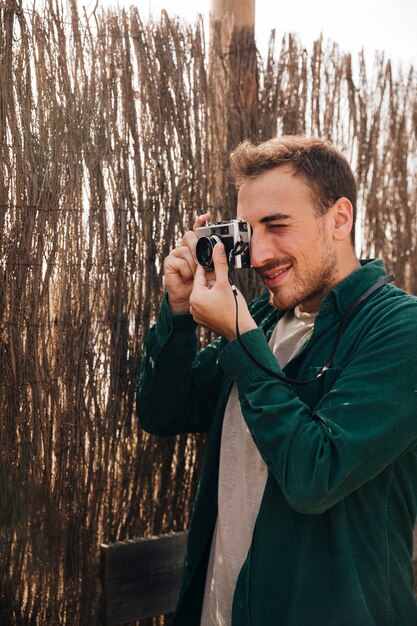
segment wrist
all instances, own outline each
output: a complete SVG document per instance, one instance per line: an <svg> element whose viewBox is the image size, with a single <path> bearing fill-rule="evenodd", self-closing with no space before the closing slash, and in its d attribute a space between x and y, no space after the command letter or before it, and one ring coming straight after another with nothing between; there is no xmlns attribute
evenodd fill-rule
<svg viewBox="0 0 417 626"><path fill-rule="evenodd" d="M241 322L239 319L239 332L241 336L245 333L258 328L256 323L253 318ZM237 336L236 331L236 327L234 326L229 332L224 335L224 338L228 341L234 340Z"/></svg>
<svg viewBox="0 0 417 626"><path fill-rule="evenodd" d="M176 302L172 302L169 297L169 294L168 296L168 301L172 314L174 315L189 314L189 308L190 306L189 301Z"/></svg>

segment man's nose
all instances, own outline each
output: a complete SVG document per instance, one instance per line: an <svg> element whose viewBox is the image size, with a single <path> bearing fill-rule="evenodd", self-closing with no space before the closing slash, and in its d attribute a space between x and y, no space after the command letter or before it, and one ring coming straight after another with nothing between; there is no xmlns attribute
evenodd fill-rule
<svg viewBox="0 0 417 626"><path fill-rule="evenodd" d="M276 255L272 246L268 241L267 237L259 235L252 235L250 244L251 264L254 268L261 267L275 258Z"/></svg>

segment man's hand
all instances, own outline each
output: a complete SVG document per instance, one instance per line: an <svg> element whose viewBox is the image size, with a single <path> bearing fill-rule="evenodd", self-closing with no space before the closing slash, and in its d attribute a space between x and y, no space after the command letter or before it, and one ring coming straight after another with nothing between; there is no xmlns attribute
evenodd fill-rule
<svg viewBox="0 0 417 626"><path fill-rule="evenodd" d="M208 277L204 269L199 264L196 270L194 278L194 285L190 298L190 312L197 323L211 330L229 340L236 338L236 310L235 299L228 278L228 264L223 244L218 242L213 249L213 260L215 268L215 278L214 282ZM247 304L242 294L238 291L239 325L239 332L243 333L258 327L250 314Z"/></svg>
<svg viewBox="0 0 417 626"><path fill-rule="evenodd" d="M164 261L164 286L167 291L171 310L175 314L188 313L190 304L189 300L193 287L194 277L197 267L196 251L197 237L193 231L187 231L184 235L180 246L174 249ZM194 229L203 226L205 222L210 219L210 214L207 213L198 217L194 225Z"/></svg>

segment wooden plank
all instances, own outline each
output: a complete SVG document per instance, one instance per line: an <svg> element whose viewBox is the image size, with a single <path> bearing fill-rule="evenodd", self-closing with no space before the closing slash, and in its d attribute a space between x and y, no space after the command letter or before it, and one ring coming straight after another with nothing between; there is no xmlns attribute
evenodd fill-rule
<svg viewBox="0 0 417 626"><path fill-rule="evenodd" d="M180 587L188 531L155 537L135 539L101 546L100 575L103 595L102 620L108 626L115 626L143 618L172 613L175 609Z"/></svg>

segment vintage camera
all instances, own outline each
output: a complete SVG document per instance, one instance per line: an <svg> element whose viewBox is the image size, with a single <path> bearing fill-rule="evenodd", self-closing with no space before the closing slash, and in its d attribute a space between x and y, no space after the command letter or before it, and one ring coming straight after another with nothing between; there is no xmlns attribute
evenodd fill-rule
<svg viewBox="0 0 417 626"><path fill-rule="evenodd" d="M209 271L215 268L212 259L214 246L221 241L224 245L229 264L233 255L234 259L234 268L250 268L250 248L251 228L249 223L245 221L235 219L227 222L218 222L201 227L195 230L198 240L196 250L196 254L199 264Z"/></svg>

